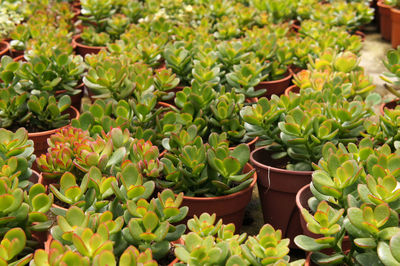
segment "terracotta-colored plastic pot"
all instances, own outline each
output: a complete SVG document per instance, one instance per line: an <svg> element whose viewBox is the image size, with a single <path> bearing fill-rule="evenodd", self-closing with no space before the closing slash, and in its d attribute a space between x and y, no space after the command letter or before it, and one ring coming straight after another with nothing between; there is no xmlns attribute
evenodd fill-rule
<svg viewBox="0 0 400 266"><path fill-rule="evenodd" d="M250 151L253 151L255 149L255 145L256 143L259 139L259 137L257 137L255 138L250 141L245 143L250 149ZM232 147L229 147L230 150L232 150L236 148L236 146Z"/></svg>
<svg viewBox="0 0 400 266"><path fill-rule="evenodd" d="M391 8L391 12L390 16L392 24L391 25L391 40L392 46L393 48L397 48L398 45L400 45L400 10L396 8Z"/></svg>
<svg viewBox="0 0 400 266"><path fill-rule="evenodd" d="M260 200L263 212L264 222L270 224L276 229L282 229L282 237L287 237L291 239L290 247L296 247L293 241L294 237L302 233L302 229L300 223L300 213L296 206L296 194L301 188L311 182L312 171L292 171L280 168L276 165L283 166L287 163L282 160L273 160L270 156L270 152L261 147L253 151L250 156L250 160L257 172L258 176L257 184L259 192Z"/></svg>
<svg viewBox="0 0 400 266"><path fill-rule="evenodd" d="M293 86L289 86L285 91L285 95L288 96L289 96L290 92L298 94L299 92L300 94L300 88L296 85L291 85Z"/></svg>
<svg viewBox="0 0 400 266"><path fill-rule="evenodd" d="M299 211L300 215L300 222L303 232L302 234L313 238L319 238L323 236L321 235L315 234L309 231L307 227L307 223L301 214L302 207L308 210L309 210L308 203L308 201L313 195L310 189L310 184L307 184L307 185L300 189L296 195L296 205Z"/></svg>
<svg viewBox="0 0 400 266"><path fill-rule="evenodd" d="M4 55L8 53L10 48L10 46L8 42L4 41L0 41L0 58Z"/></svg>
<svg viewBox="0 0 400 266"><path fill-rule="evenodd" d="M361 31L358 30L354 32L354 35L357 35L361 37L361 41L364 42L366 37L365 33Z"/></svg>
<svg viewBox="0 0 400 266"><path fill-rule="evenodd" d="M305 70L304 68L293 65L291 65L289 69L290 73L291 71L293 76L294 75L298 73L303 70Z"/></svg>
<svg viewBox="0 0 400 266"><path fill-rule="evenodd" d="M279 95L283 94L286 88L290 86L292 77L294 75L289 71L288 70L284 78L278 80L270 81L263 81L258 84L254 89L257 90L263 89L267 89L267 92L263 95L261 96L263 97L272 98L270 97L274 94Z"/></svg>
<svg viewBox="0 0 400 266"><path fill-rule="evenodd" d="M400 99L396 99L386 103L382 103L380 106L380 114L383 115L384 115L384 109L386 108L391 109L395 109L398 104L400 100Z"/></svg>
<svg viewBox="0 0 400 266"><path fill-rule="evenodd" d="M51 129L53 130L49 130L40 132L28 133L28 138L34 141L34 153L38 158L41 154L45 154L47 150L48 146L47 139L51 135L55 133L55 132L60 129ZM70 107L67 111L70 115L71 119L75 118L79 118L79 112L75 107L71 106Z"/></svg>
<svg viewBox="0 0 400 266"><path fill-rule="evenodd" d="M182 223L185 223L195 215L199 217L202 213L206 212L210 214L216 213L217 220L222 218L224 224L233 223L235 224L236 231L239 232L242 225L243 220L246 208L251 199L252 195L253 188L257 180L257 175L255 172L253 176L253 181L250 186L243 190L229 195L214 197L194 197L184 196L183 199L182 206L188 206L189 208L188 214ZM247 163L244 168L243 172L248 172L254 169L251 165Z"/></svg>
<svg viewBox="0 0 400 266"><path fill-rule="evenodd" d="M79 54L83 57L85 57L86 54L95 54L99 53L101 49L106 49L106 47L100 46L89 46L82 43L82 38L81 40L80 34L73 36L72 40L72 44L77 54Z"/></svg>
<svg viewBox="0 0 400 266"><path fill-rule="evenodd" d="M391 39L391 29L392 25L391 18L391 8L389 5L385 5L383 1L378 1L377 6L378 4L379 11L379 15L380 31L383 39L386 40L390 41Z"/></svg>

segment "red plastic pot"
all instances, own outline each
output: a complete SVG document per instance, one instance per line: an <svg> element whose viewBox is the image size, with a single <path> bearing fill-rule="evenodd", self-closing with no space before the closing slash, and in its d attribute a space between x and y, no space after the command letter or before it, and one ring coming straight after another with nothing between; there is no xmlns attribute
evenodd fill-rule
<svg viewBox="0 0 400 266"><path fill-rule="evenodd" d="M233 223L235 224L236 231L239 232L243 221L245 210L247 206L251 199L252 195L253 188L257 180L257 173L254 173L253 177L253 181L250 186L243 190L229 195L214 197L194 197L184 196L183 199L182 206L188 206L189 208L188 215L182 223L185 223L195 215L199 217L202 213L206 212L210 214L216 213L217 220L222 219L224 224ZM247 163L244 168L243 172L249 172L254 168L249 164Z"/></svg>
<svg viewBox="0 0 400 266"><path fill-rule="evenodd" d="M386 103L382 103L380 107L380 114L383 115L384 115L384 109L386 108L391 109L395 109L398 104L398 103L400 99L396 99Z"/></svg>
<svg viewBox="0 0 400 266"><path fill-rule="evenodd" d="M272 81L263 81L258 84L254 89L257 90L263 89L267 89L267 92L261 97L266 97L270 99L273 94L278 95L278 96L284 93L285 89L290 86L292 77L293 75L291 71L287 71L285 77L281 79Z"/></svg>
<svg viewBox="0 0 400 266"><path fill-rule="evenodd" d="M80 34L73 36L72 40L72 44L77 54L79 54L83 57L85 57L86 54L96 54L100 52L102 48L103 49L106 49L106 47L100 46L89 46L82 43L82 38L81 40Z"/></svg>
<svg viewBox="0 0 400 266"><path fill-rule="evenodd" d="M251 163L253 164L257 172L258 176L257 184L265 223L269 223L276 229L281 229L283 237L292 239L290 246L296 248L293 240L295 236L303 233L300 223L300 213L296 206L296 194L301 188L311 182L312 171L294 171L278 168L277 165L284 165L284 161L271 159L269 152L262 147L253 151L250 156Z"/></svg>
<svg viewBox="0 0 400 266"><path fill-rule="evenodd" d="M10 48L10 46L8 42L4 41L0 41L0 58L4 55L8 53Z"/></svg>
<svg viewBox="0 0 400 266"><path fill-rule="evenodd" d="M391 13L390 15L392 24L391 25L391 40L392 46L393 48L397 48L398 45L400 45L400 10L395 8L391 8Z"/></svg>
<svg viewBox="0 0 400 266"><path fill-rule="evenodd" d="M60 129L58 128L59 129L54 129L45 131L32 133L28 133L28 138L34 141L34 154L38 157L42 154L46 154L48 147L47 139L58 130ZM70 107L66 112L70 113L70 117L71 119L75 118L78 119L80 115L79 111L75 108L75 107L71 106ZM67 124L66 126L60 128L62 128L68 126Z"/></svg>
<svg viewBox="0 0 400 266"><path fill-rule="evenodd" d="M391 29L392 25L391 18L391 8L389 5L385 5L383 1L378 1L377 6L378 4L379 14L380 31L383 39L386 40L390 41L391 39Z"/></svg>

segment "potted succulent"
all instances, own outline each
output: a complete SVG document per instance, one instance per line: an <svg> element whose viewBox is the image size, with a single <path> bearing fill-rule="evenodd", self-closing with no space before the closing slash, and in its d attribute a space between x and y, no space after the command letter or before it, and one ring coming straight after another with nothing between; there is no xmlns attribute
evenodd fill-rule
<svg viewBox="0 0 400 266"><path fill-rule="evenodd" d="M303 235L295 237L295 241L298 246L313 253L309 256L315 263L355 265L353 263L366 264L380 264L389 265L395 261L395 249L399 231L399 220L396 205L400 195L396 186L397 166L393 167L393 162L398 160L399 156L391 151L390 147L386 145L375 148L372 139L365 138L357 145L351 143L346 147L340 143L338 147L331 143L327 143L323 149L323 157L318 165L314 165L315 169L310 187L314 197L310 200L312 213L303 208L302 213L308 228L312 233L320 235L314 238ZM351 246L340 245L346 241L350 241ZM344 240L347 235L350 240Z"/></svg>
<svg viewBox="0 0 400 266"><path fill-rule="evenodd" d="M184 244L177 244L175 251L177 259L173 265L250 265L271 265L275 264L290 265L304 265L304 260L293 261L289 263L288 249L289 239L281 239L282 235L280 230L275 230L269 225L264 225L260 230L257 236L251 236L247 237L246 233L240 235L235 233L235 228L234 224L222 224L221 218L217 223L215 214L211 215L207 213L203 213L199 217L195 216L187 222L190 232L182 236Z"/></svg>
<svg viewBox="0 0 400 266"><path fill-rule="evenodd" d="M171 188L175 193L184 192L183 204L189 206L188 218L206 211L216 213L217 217L222 218L227 222L233 222L238 230L241 226L245 209L251 198L252 190L257 178L255 171L248 163L250 151L248 146L244 144L240 144L234 150L229 150L229 143L224 136L220 136L216 133L212 133L209 138L208 143L204 144L200 136L197 135L197 128L194 126L188 128L188 131L183 130L178 134L172 133L170 139L164 143L167 152L160 161L164 166L163 172L164 177L155 180L158 186L162 188Z"/></svg>
<svg viewBox="0 0 400 266"><path fill-rule="evenodd" d="M314 94L302 95L291 94L288 96L273 96L271 100L262 97L255 105L244 107L241 111L248 133L253 136L260 136L259 146L266 145L253 151L251 155L251 162L257 169L259 175L258 184L260 198L263 208L264 220L283 230L285 236L295 237L301 230L297 221L299 214L295 206L295 197L298 190L303 186L309 183L311 178L312 163L316 163L322 157L321 150L323 144L330 141L347 143L358 139L364 130L362 122L367 117L373 115L369 105L361 101L348 102L341 97L334 97L330 93L331 100L324 101L322 93L312 93ZM285 202L286 209L279 208L274 202ZM347 118L338 114L343 112L348 114Z"/></svg>
<svg viewBox="0 0 400 266"><path fill-rule="evenodd" d="M64 95L69 95L71 98L71 104L79 110L81 106L81 100L83 96L83 83L79 84L83 73L86 69L81 56L69 55L62 51L55 49L50 56L29 56L27 62L22 63L16 74L21 90L27 91L34 95L42 91L46 91L54 95L58 99Z"/></svg>

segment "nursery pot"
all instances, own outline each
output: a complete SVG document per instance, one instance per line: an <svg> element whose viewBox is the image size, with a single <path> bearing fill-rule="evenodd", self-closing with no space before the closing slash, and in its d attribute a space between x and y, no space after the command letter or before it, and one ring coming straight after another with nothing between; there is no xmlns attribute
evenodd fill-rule
<svg viewBox="0 0 400 266"><path fill-rule="evenodd" d="M101 49L106 49L106 47L100 46L89 46L82 43L82 38L81 40L80 34L73 36L72 41L72 45L74 48L77 54L79 54L83 57L85 57L86 54L95 54L99 53Z"/></svg>
<svg viewBox="0 0 400 266"><path fill-rule="evenodd" d="M300 213L296 206L296 194L302 187L311 182L312 171L293 171L275 167L284 163L282 160L274 160L270 158L270 152L261 147L253 151L250 156L251 163L255 166L258 176L257 184L265 223L271 224L274 228L282 230L282 237L287 237L291 239L291 247L296 247L293 241L294 237L302 233L302 229L300 223Z"/></svg>
<svg viewBox="0 0 400 266"><path fill-rule="evenodd" d="M297 85L293 85L291 86L286 89L284 94L287 96L289 96L290 92L298 94L299 92L300 94L300 89Z"/></svg>
<svg viewBox="0 0 400 266"><path fill-rule="evenodd" d="M310 184L307 185L300 189L296 195L296 205L299 211L300 215L300 223L303 231L302 234L313 238L319 238L323 236L321 235L315 234L309 231L307 227L307 223L301 214L302 207L308 210L309 210L308 201L313 195L310 189Z"/></svg>
<svg viewBox="0 0 400 266"><path fill-rule="evenodd" d="M266 97L270 99L273 94L280 95L284 93L285 89L289 87L291 83L291 80L293 75L291 71L287 71L284 78L278 80L270 81L262 81L257 85L253 88L256 90L265 89L267 89L266 93L261 97Z"/></svg>
<svg viewBox="0 0 400 266"><path fill-rule="evenodd" d="M47 139L58 130L61 128L57 128L59 129L54 129L40 132L28 133L28 138L34 141L34 154L38 157L42 154L46 154L48 147ZM75 119L79 118L79 112L75 107L71 106L69 106L71 107L64 112L69 112L70 116L70 119L77 118ZM69 125L64 126L65 127Z"/></svg>
<svg viewBox="0 0 400 266"><path fill-rule="evenodd" d="M213 197L194 197L184 196L183 199L182 206L189 206L189 211L184 221L181 222L184 224L195 215L198 217L205 212L211 214L216 213L216 220L223 219L223 224L234 223L235 225L236 231L239 232L242 224L246 207L251 200L253 188L257 180L257 174L253 173L253 181L250 186L241 191L228 195ZM242 171L246 173L254 169L248 162Z"/></svg>
<svg viewBox="0 0 400 266"><path fill-rule="evenodd" d="M8 42L4 41L0 41L0 59L3 55L7 54L10 48L10 46Z"/></svg>
<svg viewBox="0 0 400 266"><path fill-rule="evenodd" d="M399 100L400 99L396 99L386 103L382 103L380 106L380 114L383 115L384 115L384 109L386 108L391 109L395 109L398 104Z"/></svg>
<svg viewBox="0 0 400 266"><path fill-rule="evenodd" d="M389 41L391 40L391 29L392 25L391 18L391 8L389 5L385 5L383 1L378 1L377 5L378 5L380 17L379 16L380 30L383 39Z"/></svg>
<svg viewBox="0 0 400 266"><path fill-rule="evenodd" d="M397 48L398 45L400 45L400 10L395 8L391 8L391 12L390 16L392 24L391 25L391 40L392 46L393 48Z"/></svg>
<svg viewBox="0 0 400 266"><path fill-rule="evenodd" d="M342 249L346 255L349 253L352 246L352 243L349 237L347 236L345 236L342 241L342 246L341 244ZM304 266L318 266L318 264L314 263L311 258L313 253L314 252L308 252ZM330 248L329 249L325 249L320 251L320 252L328 255L332 255L334 252L334 250Z"/></svg>

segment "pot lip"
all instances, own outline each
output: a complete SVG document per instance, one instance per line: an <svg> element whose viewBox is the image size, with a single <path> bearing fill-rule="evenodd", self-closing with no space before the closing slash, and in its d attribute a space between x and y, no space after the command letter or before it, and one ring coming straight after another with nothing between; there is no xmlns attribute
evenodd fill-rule
<svg viewBox="0 0 400 266"><path fill-rule="evenodd" d="M77 34L72 37L72 44L73 46L77 46L88 49L106 49L106 46L92 46L86 45L80 42L81 40L81 34Z"/></svg>
<svg viewBox="0 0 400 266"><path fill-rule="evenodd" d="M84 84L83 82L79 83L75 88L76 89L80 89L81 91L81 93L76 94L76 95L83 94ZM56 96L58 94L60 94L68 91L66 90L59 90L55 91ZM70 97L75 96L75 95L70 95Z"/></svg>
<svg viewBox="0 0 400 266"><path fill-rule="evenodd" d="M298 86L294 84L285 89L285 93L283 93L287 96L289 96L289 93L294 91L292 90L297 87L298 87Z"/></svg>
<svg viewBox="0 0 400 266"><path fill-rule="evenodd" d="M289 67L285 74L285 77L282 78L277 80L267 81L262 81L258 84L274 84L284 82L289 80L293 77L293 73L289 70Z"/></svg>
<svg viewBox="0 0 400 266"><path fill-rule="evenodd" d="M377 1L377 6L384 8L386 8L391 9L392 7L391 6L386 4L382 1Z"/></svg>
<svg viewBox="0 0 400 266"><path fill-rule="evenodd" d="M62 127L45 131L30 133L28 133L28 137L37 137L47 135L53 134L54 133L60 129L67 127L71 124L70 123ZM72 105L68 108L72 109L75 114L75 117L69 119L71 120L75 118L78 119L80 115L79 111L74 107Z"/></svg>
<svg viewBox="0 0 400 266"><path fill-rule="evenodd" d="M399 15L400 15L400 9L393 7L390 8L391 12L391 13L395 13Z"/></svg>
<svg viewBox="0 0 400 266"><path fill-rule="evenodd" d="M310 187L311 182L310 184L308 184L304 186L297 192L296 197L296 204L299 210L300 210L305 207L302 205L300 200L301 196L304 192L305 191L310 188Z"/></svg>
<svg viewBox="0 0 400 266"><path fill-rule="evenodd" d="M3 47L0 51L0 55L2 55L6 53L10 48L10 44L7 42L3 40L1 42L0 40L0 45L1 45L0 47Z"/></svg>
<svg viewBox="0 0 400 266"><path fill-rule="evenodd" d="M246 193L250 190L252 190L257 180L257 173L256 170L253 174L253 180L250 185L246 188L242 190L232 194L219 196L213 197L199 197L185 196L184 194L183 198L188 200L203 201L211 201L216 200L223 201L238 197L238 196ZM249 167L249 171L253 170L254 168L250 163L246 163L245 167Z"/></svg>
<svg viewBox="0 0 400 266"><path fill-rule="evenodd" d="M16 62L21 62L19 61L23 62L26 62L26 60L24 56L24 54L22 55L20 55L14 58L13 61Z"/></svg>
<svg viewBox="0 0 400 266"><path fill-rule="evenodd" d="M259 151L264 149L266 147L264 146L262 147L260 147L251 152L250 156L250 160L252 164L253 164L257 167L264 169L269 169L275 172L287 174L307 176L312 174L314 172L312 171L296 171L278 168L271 166L262 164L254 159L254 154Z"/></svg>
<svg viewBox="0 0 400 266"><path fill-rule="evenodd" d="M397 98L392 100L388 102L386 102L381 104L379 110L380 108L380 114L383 115L384 115L384 109L389 107L386 106L391 103L399 102L400 100L399 98Z"/></svg>

